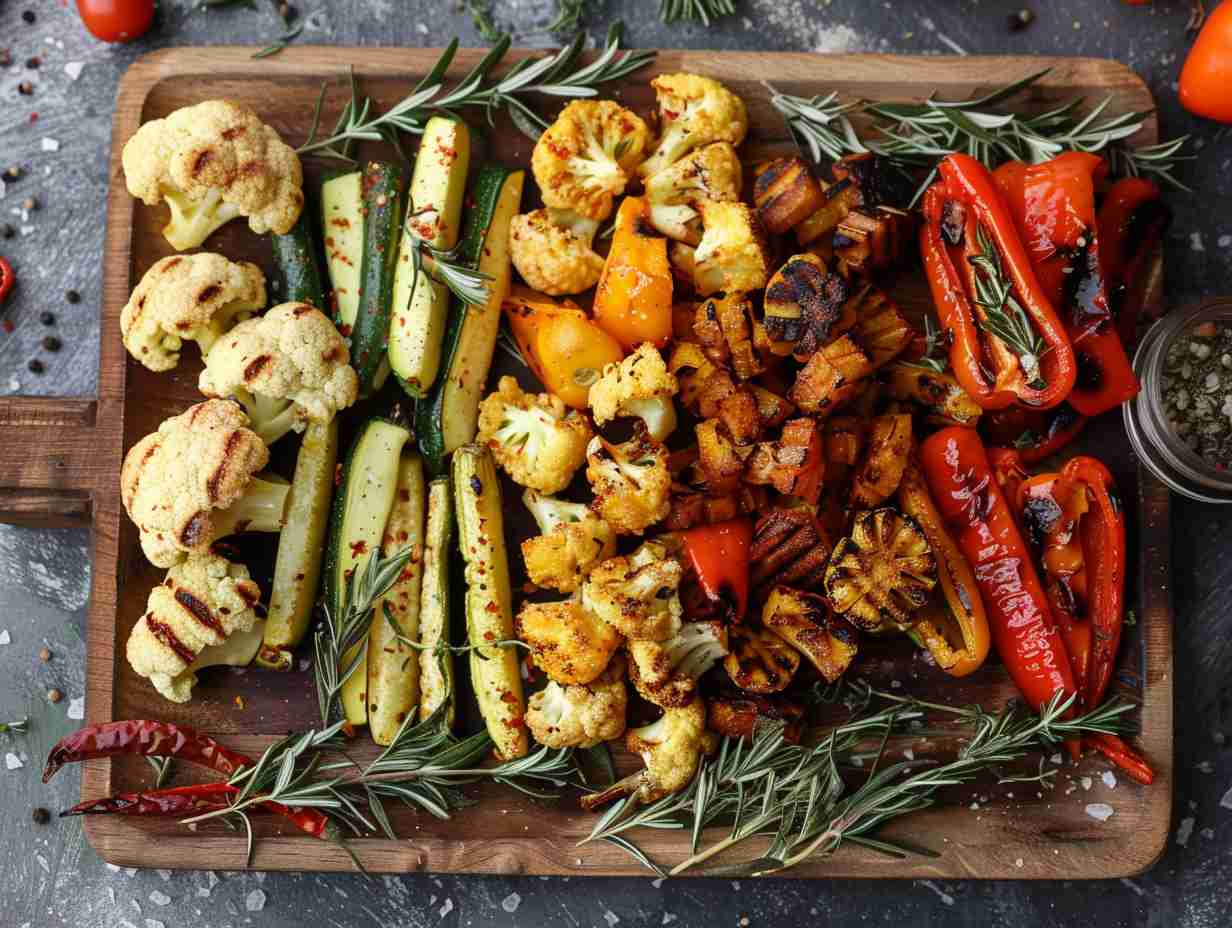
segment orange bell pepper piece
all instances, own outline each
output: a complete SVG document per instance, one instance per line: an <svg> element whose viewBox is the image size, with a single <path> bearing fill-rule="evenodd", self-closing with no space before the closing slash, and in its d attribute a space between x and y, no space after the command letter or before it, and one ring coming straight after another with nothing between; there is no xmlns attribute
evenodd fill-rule
<svg viewBox="0 0 1232 928"><path fill-rule="evenodd" d="M598 284L593 305L596 323L629 351L647 341L661 348L672 336L672 304L673 282L665 238L657 234L649 222L649 204L642 198L626 197L618 210L610 250Z"/></svg>

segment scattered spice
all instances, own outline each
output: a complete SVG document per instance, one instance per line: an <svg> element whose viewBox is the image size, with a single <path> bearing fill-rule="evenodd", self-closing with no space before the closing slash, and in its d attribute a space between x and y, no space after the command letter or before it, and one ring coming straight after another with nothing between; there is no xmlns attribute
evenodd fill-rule
<svg viewBox="0 0 1232 928"><path fill-rule="evenodd" d="M41 662L46 663L50 661L52 654L48 648L45 646L40 649L38 656Z"/></svg>
<svg viewBox="0 0 1232 928"><path fill-rule="evenodd" d="M55 324L56 318L52 312L46 310L40 313L39 318L40 323L45 326L51 326Z"/></svg>
<svg viewBox="0 0 1232 928"><path fill-rule="evenodd" d="M0 328L2 328L5 333L12 333L14 330L14 324L10 319L6 318L0 321Z"/></svg>
<svg viewBox="0 0 1232 928"><path fill-rule="evenodd" d="M47 694L47 699L53 704L58 703L63 699L63 695L61 691L55 688L51 688Z"/></svg>
<svg viewBox="0 0 1232 928"><path fill-rule="evenodd" d="M0 225L0 237L7 239L13 238L16 233L14 228L9 224Z"/></svg>
<svg viewBox="0 0 1232 928"><path fill-rule="evenodd" d="M22 174L22 170L20 166L16 165L12 165L6 169L5 174L6 178L10 180L18 180Z"/></svg>
<svg viewBox="0 0 1232 928"><path fill-rule="evenodd" d="M8 67L12 62L12 56L9 49L5 48L6 49L0 49L0 67Z"/></svg>
<svg viewBox="0 0 1232 928"><path fill-rule="evenodd" d="M40 374L46 369L42 361L37 358L32 358L27 363L27 368L31 373Z"/></svg>
<svg viewBox="0 0 1232 928"><path fill-rule="evenodd" d="M66 292L65 297L70 304L75 304L80 303L81 297L78 291L71 289Z"/></svg>
<svg viewBox="0 0 1232 928"><path fill-rule="evenodd" d="M61 340L57 337L53 335L48 335L43 338L41 343L43 348L50 352L54 352L59 351L62 345Z"/></svg>
<svg viewBox="0 0 1232 928"><path fill-rule="evenodd" d="M1162 383L1162 404L1165 415L1175 435L1207 463L1218 468L1232 466L1232 324L1206 322L1195 326L1175 339L1165 353Z"/></svg>
<svg viewBox="0 0 1232 928"><path fill-rule="evenodd" d="M33 197L27 197L21 204L22 209L26 211L36 211L39 207L39 201Z"/></svg>
<svg viewBox="0 0 1232 928"><path fill-rule="evenodd" d="M33 94L33 84L28 81L23 81L18 84L18 93L28 96Z"/></svg>
<svg viewBox="0 0 1232 928"><path fill-rule="evenodd" d="M25 23L29 25L35 24L36 16L33 10L26 9L22 14L22 18Z"/></svg>
<svg viewBox="0 0 1232 928"><path fill-rule="evenodd" d="M35 825L45 825L49 823L50 819L50 811L43 807L35 807L32 813L32 819Z"/></svg>
<svg viewBox="0 0 1232 928"><path fill-rule="evenodd" d="M1010 31L1015 32L1023 31L1033 23L1036 17L1033 11L1026 8L1022 8L1017 12L1009 16L1008 23Z"/></svg>
<svg viewBox="0 0 1232 928"><path fill-rule="evenodd" d="M32 70L37 70L42 64L41 58L34 56L25 61L25 68Z"/></svg>

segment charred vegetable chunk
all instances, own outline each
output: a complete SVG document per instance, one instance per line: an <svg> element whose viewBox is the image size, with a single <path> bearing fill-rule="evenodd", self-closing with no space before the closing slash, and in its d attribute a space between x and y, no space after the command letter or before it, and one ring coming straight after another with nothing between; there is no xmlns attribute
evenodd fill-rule
<svg viewBox="0 0 1232 928"><path fill-rule="evenodd" d="M911 627L914 615L926 602L937 581L937 568L930 545L914 521L891 509L883 508L860 514L855 520L850 536L840 540L832 553L825 580L826 591L835 610L864 631L877 632Z"/></svg>
<svg viewBox="0 0 1232 928"><path fill-rule="evenodd" d="M755 180L753 198L760 219L770 234L781 234L794 227L821 208L824 198L822 188L807 165L800 157L775 159L762 167Z"/></svg>
<svg viewBox="0 0 1232 928"><path fill-rule="evenodd" d="M916 334L914 329L889 298L881 291L873 287L867 287L852 299L857 320L851 334L854 340L868 352L873 366L878 368L897 357L910 345Z"/></svg>
<svg viewBox="0 0 1232 928"><path fill-rule="evenodd" d="M873 419L868 438L867 451L853 476L851 496L856 505L870 509L879 505L891 496L897 489L907 465L913 442L911 415L906 414L880 416Z"/></svg>
<svg viewBox="0 0 1232 928"><path fill-rule="evenodd" d="M787 397L804 412L825 418L842 404L857 395L861 387L861 381L872 373L873 366L868 355L849 336L844 335L813 355L799 372L795 383Z"/></svg>
<svg viewBox="0 0 1232 928"><path fill-rule="evenodd" d="M927 417L930 422L945 425L953 424L973 427L978 423L982 409L962 388L951 374L932 370L918 365L902 362L896 362L888 366L886 383L890 397L895 399L912 401L926 408L929 412Z"/></svg>
<svg viewBox="0 0 1232 928"><path fill-rule="evenodd" d="M791 256L772 277L765 291L764 306L764 325L771 342L771 350L778 355L794 354L806 360L828 341L839 320L850 293L849 286L845 279L829 270L820 257L807 253Z"/></svg>
<svg viewBox="0 0 1232 928"><path fill-rule="evenodd" d="M724 668L734 684L744 691L761 694L780 692L789 685L800 663L800 654L778 636L761 629L733 626L728 632L729 654L723 659Z"/></svg>
<svg viewBox="0 0 1232 928"><path fill-rule="evenodd" d="M915 222L911 214L888 206L880 206L867 210L854 210L847 214L838 225L833 237L834 255L853 272L861 274L893 267L905 259L914 244Z"/></svg>
<svg viewBox="0 0 1232 928"><path fill-rule="evenodd" d="M752 588L755 599L763 599L775 585L787 586L807 591L821 590L832 545L810 509L802 508L776 508L764 513L756 523L750 552Z"/></svg>
<svg viewBox="0 0 1232 928"><path fill-rule="evenodd" d="M802 417L786 422L779 441L758 443L749 460L745 480L755 484L770 484L781 494L797 497L813 505L818 501L825 472L821 436L816 423L810 418Z"/></svg>
<svg viewBox="0 0 1232 928"><path fill-rule="evenodd" d="M763 608L763 626L790 644L809 660L829 683L837 680L854 660L858 649L858 637L855 629L833 614L826 600L821 596L780 586L774 589Z"/></svg>
<svg viewBox="0 0 1232 928"><path fill-rule="evenodd" d="M707 728L719 735L732 738L751 739L759 724L779 723L783 724L783 736L785 741L792 744L799 743L805 720L804 707L781 697L752 694L722 694L708 702Z"/></svg>

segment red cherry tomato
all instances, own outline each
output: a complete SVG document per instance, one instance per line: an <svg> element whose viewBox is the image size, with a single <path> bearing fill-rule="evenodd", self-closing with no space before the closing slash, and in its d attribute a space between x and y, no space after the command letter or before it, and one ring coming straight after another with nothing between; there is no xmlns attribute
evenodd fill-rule
<svg viewBox="0 0 1232 928"><path fill-rule="evenodd" d="M98 39L108 42L126 42L139 38L149 29L154 15L154 0L78 0L77 4L80 17L87 30Z"/></svg>
<svg viewBox="0 0 1232 928"><path fill-rule="evenodd" d="M2 256L0 256L0 304L4 303L13 288L16 278L10 263Z"/></svg>
<svg viewBox="0 0 1232 928"><path fill-rule="evenodd" d="M1193 114L1226 123L1232 123L1232 92L1228 91L1232 83L1232 2L1225 1L1209 15L1186 60L1180 77L1179 92L1181 104Z"/></svg>

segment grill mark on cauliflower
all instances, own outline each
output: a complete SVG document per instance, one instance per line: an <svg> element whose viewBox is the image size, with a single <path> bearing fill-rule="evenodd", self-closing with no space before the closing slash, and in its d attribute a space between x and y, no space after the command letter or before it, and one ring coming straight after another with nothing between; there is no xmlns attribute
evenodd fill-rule
<svg viewBox="0 0 1232 928"><path fill-rule="evenodd" d="M232 461L232 457L238 445L244 441L244 436L238 429L230 433L225 440L222 459L207 481L208 498L211 503L217 502L220 496L220 491Z"/></svg>
<svg viewBox="0 0 1232 928"><path fill-rule="evenodd" d="M246 383L250 382L255 379L272 360L271 356L267 354L262 354L253 359L244 369L243 378Z"/></svg>
<svg viewBox="0 0 1232 928"><path fill-rule="evenodd" d="M153 617L152 613L147 613L144 617L147 627L157 640L173 651L186 667L195 659L195 653L177 637L169 625Z"/></svg>
<svg viewBox="0 0 1232 928"><path fill-rule="evenodd" d="M225 637L225 633L221 624L206 604L193 595L191 591L181 588L174 591L174 597L195 620L220 636Z"/></svg>

